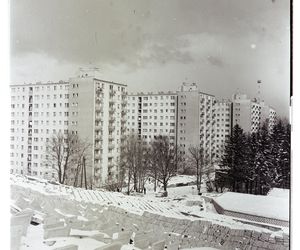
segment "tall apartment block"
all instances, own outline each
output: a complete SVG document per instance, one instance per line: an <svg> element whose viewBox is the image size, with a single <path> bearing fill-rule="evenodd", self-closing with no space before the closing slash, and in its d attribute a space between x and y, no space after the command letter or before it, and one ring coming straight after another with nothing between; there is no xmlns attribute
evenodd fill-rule
<svg viewBox="0 0 300 250"><path fill-rule="evenodd" d="M87 142L91 145L90 150L88 154L92 156L92 161L88 163L87 174L96 187L103 185L108 181L115 181L118 177L118 166L120 155L121 144L125 134L126 118L126 91L127 85L101 80L86 74L75 78L70 78L69 97L69 101L70 105L69 110L70 115L69 120L69 129L78 134L81 139Z"/></svg>
<svg viewBox="0 0 300 250"><path fill-rule="evenodd" d="M48 179L55 177L57 173L47 162L46 143L54 134L60 132L65 134L69 131L78 135L80 139L86 142L90 147L87 153L90 157L86 164L86 168L87 180L95 186L99 186L103 185L108 181L118 179L118 165L121 143L124 138L126 122L126 85L107 81L100 80L87 74L74 78L70 78L69 82L46 83L11 85L11 173L26 174Z"/></svg>
<svg viewBox="0 0 300 250"><path fill-rule="evenodd" d="M228 139L231 134L231 101L227 100L223 100L221 101L217 101L215 105L215 135L214 139L215 153L215 162L219 162L224 152L226 140Z"/></svg>
<svg viewBox="0 0 300 250"><path fill-rule="evenodd" d="M62 82L55 83L44 83L13 85L11 87L11 146L11 163L11 173L32 175L49 179L55 177L56 173L51 166L47 164L46 144L52 134L60 132L67 133L68 126L69 104L68 82Z"/></svg>
<svg viewBox="0 0 300 250"><path fill-rule="evenodd" d="M263 102L260 103L262 108L261 109L261 120L262 122L266 121L268 122L268 126L269 130L272 130L275 124L276 120L276 113L275 109L267 105Z"/></svg>
<svg viewBox="0 0 300 250"><path fill-rule="evenodd" d="M178 144L183 154L188 154L188 148L192 145L202 145L206 156L209 161L213 162L214 160L215 149L214 145L215 129L214 131L215 123L215 105L216 101L214 96L209 94L204 93L199 91L198 86L194 84L183 83L177 92L178 98Z"/></svg>
<svg viewBox="0 0 300 250"><path fill-rule="evenodd" d="M133 134L138 135L139 138L143 138L148 143L158 135L164 135L168 136L171 144L176 145L177 135L176 137L177 127L177 94L173 92L160 92L158 93L142 93L132 94L128 95L127 118L127 134Z"/></svg>
<svg viewBox="0 0 300 250"><path fill-rule="evenodd" d="M262 102L255 98L251 100L244 94L234 94L232 97L232 128L237 124L246 132L250 133L257 132L263 121L268 118L270 129L275 124L276 114L275 110L266 105Z"/></svg>

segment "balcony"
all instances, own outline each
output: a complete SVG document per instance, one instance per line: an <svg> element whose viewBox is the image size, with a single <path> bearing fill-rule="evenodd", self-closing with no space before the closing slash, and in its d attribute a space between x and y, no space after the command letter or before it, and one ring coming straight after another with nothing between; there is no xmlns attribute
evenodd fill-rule
<svg viewBox="0 0 300 250"><path fill-rule="evenodd" d="M108 149L114 149L115 147L115 145L111 143L108 144Z"/></svg>
<svg viewBox="0 0 300 250"><path fill-rule="evenodd" d="M97 153L94 155L94 159L97 160L102 160L101 154L100 153Z"/></svg>
<svg viewBox="0 0 300 250"><path fill-rule="evenodd" d="M95 102L98 106L99 105L103 104L103 99L98 97L95 98Z"/></svg>
<svg viewBox="0 0 300 250"><path fill-rule="evenodd" d="M102 141L102 135L95 135L95 140L100 141Z"/></svg>
<svg viewBox="0 0 300 250"><path fill-rule="evenodd" d="M102 113L98 112L97 112L95 116L95 119L98 120L102 120Z"/></svg>
<svg viewBox="0 0 300 250"><path fill-rule="evenodd" d="M96 105L95 110L95 111L99 113L103 112L103 107L99 105Z"/></svg>
<svg viewBox="0 0 300 250"><path fill-rule="evenodd" d="M116 110L115 108L110 108L109 110L109 114L114 114Z"/></svg>
<svg viewBox="0 0 300 250"><path fill-rule="evenodd" d="M115 120L115 117L110 117L109 119L109 123L111 123L115 122L116 118Z"/></svg>
<svg viewBox="0 0 300 250"><path fill-rule="evenodd" d="M102 130L102 128L101 123L97 121L95 124L95 130Z"/></svg>
<svg viewBox="0 0 300 250"><path fill-rule="evenodd" d="M109 125L109 131L114 131L115 130L115 126Z"/></svg>
<svg viewBox="0 0 300 250"><path fill-rule="evenodd" d="M113 95L112 96L116 95L116 91L114 90L110 90L109 93L109 95Z"/></svg>
<svg viewBox="0 0 300 250"><path fill-rule="evenodd" d="M102 149L102 143L101 145L100 141L95 141L95 146L94 144L95 149L99 149L97 150Z"/></svg>

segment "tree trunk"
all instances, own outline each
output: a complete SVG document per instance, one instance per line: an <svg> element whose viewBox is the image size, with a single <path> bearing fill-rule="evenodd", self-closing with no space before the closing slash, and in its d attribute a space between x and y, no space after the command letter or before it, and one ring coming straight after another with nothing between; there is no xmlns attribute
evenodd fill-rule
<svg viewBox="0 0 300 250"><path fill-rule="evenodd" d="M157 186L157 175L155 172L154 179L154 192L156 192Z"/></svg>
<svg viewBox="0 0 300 250"><path fill-rule="evenodd" d="M196 187L197 185L198 194L200 192L199 177L200 177L199 174L199 164L197 161L196 165L197 163L196 173L197 177L196 182Z"/></svg>
<svg viewBox="0 0 300 250"><path fill-rule="evenodd" d="M202 175L200 172L199 176L199 180L198 189L198 195L201 191L201 185L202 179Z"/></svg>
<svg viewBox="0 0 300 250"><path fill-rule="evenodd" d="M84 173L85 187L87 190L87 181L86 170L85 157L83 159Z"/></svg>
<svg viewBox="0 0 300 250"><path fill-rule="evenodd" d="M128 190L127 188L127 194L130 195L130 187L131 175L129 171L128 178L128 188L127 186Z"/></svg>

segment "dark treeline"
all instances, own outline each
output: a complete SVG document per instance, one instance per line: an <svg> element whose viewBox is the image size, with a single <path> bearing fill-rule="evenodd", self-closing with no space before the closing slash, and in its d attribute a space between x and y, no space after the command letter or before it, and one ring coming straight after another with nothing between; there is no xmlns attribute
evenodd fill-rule
<svg viewBox="0 0 300 250"><path fill-rule="evenodd" d="M227 141L224 154L220 165L220 169L216 174L216 190L222 192L225 187L234 192L240 192L254 194L260 194L265 195L272 187L283 188L290 188L290 124L284 120L278 119L275 125L270 132L267 121L263 123L258 132L250 134L244 133L242 129L237 125L233 128L232 134Z"/></svg>

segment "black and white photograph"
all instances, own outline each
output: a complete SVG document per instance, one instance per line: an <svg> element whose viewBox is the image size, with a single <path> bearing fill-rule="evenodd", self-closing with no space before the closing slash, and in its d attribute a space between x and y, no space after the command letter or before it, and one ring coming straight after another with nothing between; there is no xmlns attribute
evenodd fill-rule
<svg viewBox="0 0 300 250"><path fill-rule="evenodd" d="M9 166L2 164L9 172L9 238L11 250L205 250L291 250L291 207L292 161L291 138L292 128L291 109L293 101L292 66L292 2L287 0L39 0L10 0L9 5L9 132Z"/></svg>

